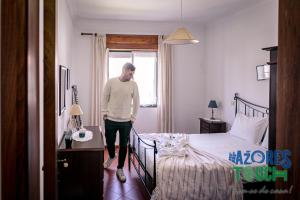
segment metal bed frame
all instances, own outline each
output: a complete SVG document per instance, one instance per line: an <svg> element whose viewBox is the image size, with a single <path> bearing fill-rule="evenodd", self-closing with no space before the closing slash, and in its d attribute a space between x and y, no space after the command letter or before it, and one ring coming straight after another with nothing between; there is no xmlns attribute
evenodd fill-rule
<svg viewBox="0 0 300 200"><path fill-rule="evenodd" d="M138 134L133 127L131 131L132 133L132 144L129 136L129 142L128 149L129 153L128 158L128 162L129 170L131 170L131 162L135 169L147 192L150 197L152 192L156 186L156 156L158 152L157 147L156 141L154 139L153 144L146 143ZM263 118L265 115L269 115L269 108L252 103L246 100L239 97L236 92L234 97L235 103L235 116L239 112L241 112L241 106L242 104L243 113L248 116L252 115L253 116L257 116L261 115ZM147 170L147 150L153 149L153 155L154 159L153 168L153 177ZM143 152L145 161L144 164L140 156ZM144 145L142 153L141 146L141 142ZM249 184L251 188L253 187L252 184ZM136 144L136 139L137 141L137 147Z"/></svg>
<svg viewBox="0 0 300 200"><path fill-rule="evenodd" d="M235 98L234 96L235 104L235 115L239 112L243 112L245 115L250 116L260 116L265 117L266 114L269 118L269 108L255 104L243 99L238 96L238 93L235 93ZM243 188L246 190L258 190L262 188L264 188L270 190L275 189L275 184L272 182L260 181L262 182L248 182L243 184ZM259 195L244 194L244 198L245 200L262 199L275 199L274 195L268 196L268 194L257 194ZM270 143L271 134L269 134L269 150L272 150L272 146L271 148ZM264 139L265 135L264 137L261 139Z"/></svg>
<svg viewBox="0 0 300 200"><path fill-rule="evenodd" d="M239 97L237 92L236 94L235 92L235 98L234 96L235 104L235 115L240 111L241 113L241 103L243 108L243 113L248 116L252 115L252 117L262 115L260 116L265 117L265 115L269 115L269 108L252 103L244 99Z"/></svg>
<svg viewBox="0 0 300 200"><path fill-rule="evenodd" d="M152 192L156 186L156 154L158 153L157 148L156 142L154 139L153 144L149 144L142 140L133 127L131 131L133 133L132 136L133 141L131 145L130 140L130 136L129 139L128 151L129 149L128 162L129 170L131 170L131 162L135 169L140 179L145 187L148 194L150 197ZM153 155L154 159L153 168L153 178L147 170L147 150L150 150L148 149L153 149L154 151ZM140 153L144 153L145 165L140 158ZM142 144L143 142L144 146L143 148L144 152L141 152L141 142ZM138 143L136 148L136 139Z"/></svg>

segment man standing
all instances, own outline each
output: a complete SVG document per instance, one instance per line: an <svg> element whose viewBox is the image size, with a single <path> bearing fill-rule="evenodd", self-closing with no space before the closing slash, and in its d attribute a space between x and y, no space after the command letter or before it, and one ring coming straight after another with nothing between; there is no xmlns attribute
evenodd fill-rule
<svg viewBox="0 0 300 200"><path fill-rule="evenodd" d="M109 152L109 157L103 164L104 168L108 168L112 163L115 158L115 148L116 132L119 131L119 153L117 171L116 173L119 180L125 182L127 177L124 175L123 168L127 152L127 144L131 129L134 121L136 117L139 106L140 106L139 99L138 87L135 81L131 80L135 71L134 65L130 63L125 63L123 67L121 76L114 78L108 80L105 86L102 99L102 110L103 118L105 122L105 134L108 152Z"/></svg>

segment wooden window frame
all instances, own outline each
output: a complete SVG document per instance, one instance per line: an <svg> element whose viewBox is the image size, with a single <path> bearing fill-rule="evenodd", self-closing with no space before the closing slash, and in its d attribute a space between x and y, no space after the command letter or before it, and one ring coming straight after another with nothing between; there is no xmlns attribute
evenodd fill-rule
<svg viewBox="0 0 300 200"><path fill-rule="evenodd" d="M132 35L112 34L107 34L106 37L106 47L110 49L119 50L139 50L148 51L146 50L153 51L157 51L158 49L158 35Z"/></svg>

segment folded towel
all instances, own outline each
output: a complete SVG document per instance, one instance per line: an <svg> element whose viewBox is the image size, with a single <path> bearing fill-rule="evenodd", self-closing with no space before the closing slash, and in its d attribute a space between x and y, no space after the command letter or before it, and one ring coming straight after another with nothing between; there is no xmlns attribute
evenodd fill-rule
<svg viewBox="0 0 300 200"><path fill-rule="evenodd" d="M185 134L178 133L174 134L167 133L155 134L151 134L141 134L141 138L147 140L156 141L157 143L158 154L160 157L165 156L187 156L187 152L186 148L188 144L188 136Z"/></svg>

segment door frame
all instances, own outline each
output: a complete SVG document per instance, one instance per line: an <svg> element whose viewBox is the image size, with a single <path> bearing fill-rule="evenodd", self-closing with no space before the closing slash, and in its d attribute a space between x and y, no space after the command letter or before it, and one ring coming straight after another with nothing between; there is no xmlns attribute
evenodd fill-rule
<svg viewBox="0 0 300 200"><path fill-rule="evenodd" d="M300 11L300 4L299 0L279 0L279 12L278 49L277 82L277 89L276 122L276 148L280 150L287 149L291 152L290 159L292 164L288 171L288 179L286 183L282 179L276 180L276 189L285 189L290 190L292 186L292 194L276 194L276 200L299 199L300 197L299 191L300 189L300 175L299 171L300 165L300 149L298 144L300 140L300 136L299 132L300 126L300 92L299 88L300 82L300 44Z"/></svg>
<svg viewBox="0 0 300 200"><path fill-rule="evenodd" d="M56 126L56 96L55 92L56 80L55 76L56 56L56 0L45 0L44 3L44 123L44 188L44 200L53 200L57 199L57 187L56 154L57 144L56 137L57 139Z"/></svg>
<svg viewBox="0 0 300 200"><path fill-rule="evenodd" d="M36 200L40 199L40 145L39 136L40 132L39 99L39 19L39 0L29 0L25 1L9 0L1 0L1 184L1 197L3 200L14 199Z"/></svg>

